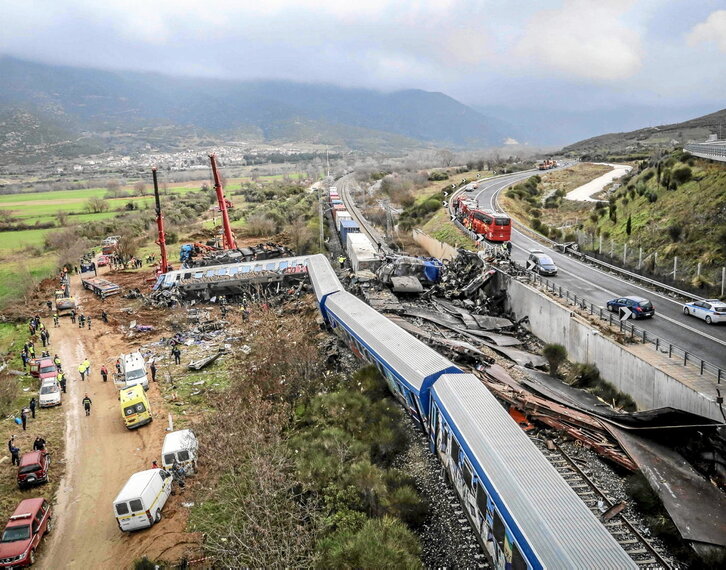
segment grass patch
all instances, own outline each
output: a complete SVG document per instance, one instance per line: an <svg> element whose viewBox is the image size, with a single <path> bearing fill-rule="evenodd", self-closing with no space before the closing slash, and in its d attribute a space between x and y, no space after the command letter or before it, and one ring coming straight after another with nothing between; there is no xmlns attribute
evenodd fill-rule
<svg viewBox="0 0 726 570"><path fill-rule="evenodd" d="M18 416L22 407L27 407L31 398L38 396L39 381L29 375L19 376L11 374L6 370L0 373L0 416L7 419L0 424L0 434L4 448L0 453L0 457L8 456L8 460L0 471L0 521L6 521L20 500L33 496L43 496L51 500L56 494L65 467L61 460L64 452L64 431L65 419L63 406L46 409L36 409L36 418L28 417L26 432L11 419ZM50 481L32 490L22 491L17 486L17 468L10 465L7 443L11 435L15 435L15 445L20 448L21 455L32 450L33 442L38 435L47 441L47 449L53 454L50 470ZM23 370L22 363L19 355L21 347L27 337L27 326L0 323L0 351L4 354L9 370Z"/></svg>

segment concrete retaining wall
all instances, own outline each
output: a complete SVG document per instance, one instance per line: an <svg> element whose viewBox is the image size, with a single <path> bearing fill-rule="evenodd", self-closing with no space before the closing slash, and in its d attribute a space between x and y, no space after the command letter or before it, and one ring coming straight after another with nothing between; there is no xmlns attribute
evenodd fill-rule
<svg viewBox="0 0 726 570"><path fill-rule="evenodd" d="M415 242L428 252L430 256L440 259L453 259L459 254L455 248L428 235L420 230L414 228L413 233L413 238Z"/></svg>
<svg viewBox="0 0 726 570"><path fill-rule="evenodd" d="M502 285L507 291L508 308L519 318L528 316L532 333L547 343L558 343L566 347L570 361L597 365L602 377L621 391L630 395L641 410L669 406L721 421L723 417L716 402L716 392L705 394L685 384L669 374L667 369L675 367L673 362L655 352L652 348L640 345L621 345L591 327L587 321L532 287L500 273Z"/></svg>

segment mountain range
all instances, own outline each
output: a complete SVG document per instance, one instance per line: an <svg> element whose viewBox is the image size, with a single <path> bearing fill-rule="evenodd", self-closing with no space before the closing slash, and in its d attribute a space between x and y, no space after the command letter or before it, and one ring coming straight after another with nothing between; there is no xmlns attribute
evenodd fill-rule
<svg viewBox="0 0 726 570"><path fill-rule="evenodd" d="M86 151L110 145L114 148L135 137L153 142L152 147L179 144L177 139L207 137L270 143L295 142L301 141L382 150L422 146L448 146L456 148L479 148L500 146L508 135L506 126L441 93L413 90L384 93L371 90L278 81L228 81L212 79L182 78L149 73L121 72L47 65L3 57L0 62L0 148L5 154L17 155L49 145L57 150Z"/></svg>

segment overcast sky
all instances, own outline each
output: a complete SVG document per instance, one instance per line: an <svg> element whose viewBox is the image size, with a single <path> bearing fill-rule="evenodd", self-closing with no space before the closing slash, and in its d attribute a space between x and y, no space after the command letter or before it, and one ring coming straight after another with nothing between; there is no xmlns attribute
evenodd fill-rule
<svg viewBox="0 0 726 570"><path fill-rule="evenodd" d="M419 88L448 94L466 103L583 109L611 107L626 103L673 107L713 105L714 110L726 107L726 12L723 0L344 0L11 0L0 0L0 53L41 62L88 67L164 72L169 74L241 79L275 78L382 89Z"/></svg>

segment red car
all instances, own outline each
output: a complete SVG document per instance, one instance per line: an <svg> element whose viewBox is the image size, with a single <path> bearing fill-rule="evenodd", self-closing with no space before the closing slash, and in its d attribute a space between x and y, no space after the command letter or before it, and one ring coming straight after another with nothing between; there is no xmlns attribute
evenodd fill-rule
<svg viewBox="0 0 726 570"><path fill-rule="evenodd" d="M38 484L48 482L49 478L50 455L45 451L32 451L24 454L21 458L17 476L18 486L22 489Z"/></svg>
<svg viewBox="0 0 726 570"><path fill-rule="evenodd" d="M34 498L21 501L7 523L0 539L0 568L16 568L30 566L35 562L35 553L43 536L52 531L52 514L50 504L43 498Z"/></svg>
<svg viewBox="0 0 726 570"><path fill-rule="evenodd" d="M101 267L109 265L110 261L110 260L109 256L105 255L100 255L102 256L99 256L96 263L97 267Z"/></svg>
<svg viewBox="0 0 726 570"><path fill-rule="evenodd" d="M40 378L41 381L47 378L57 377L57 369L51 357L42 357L40 358L32 359L30 362L30 373L33 377Z"/></svg>

